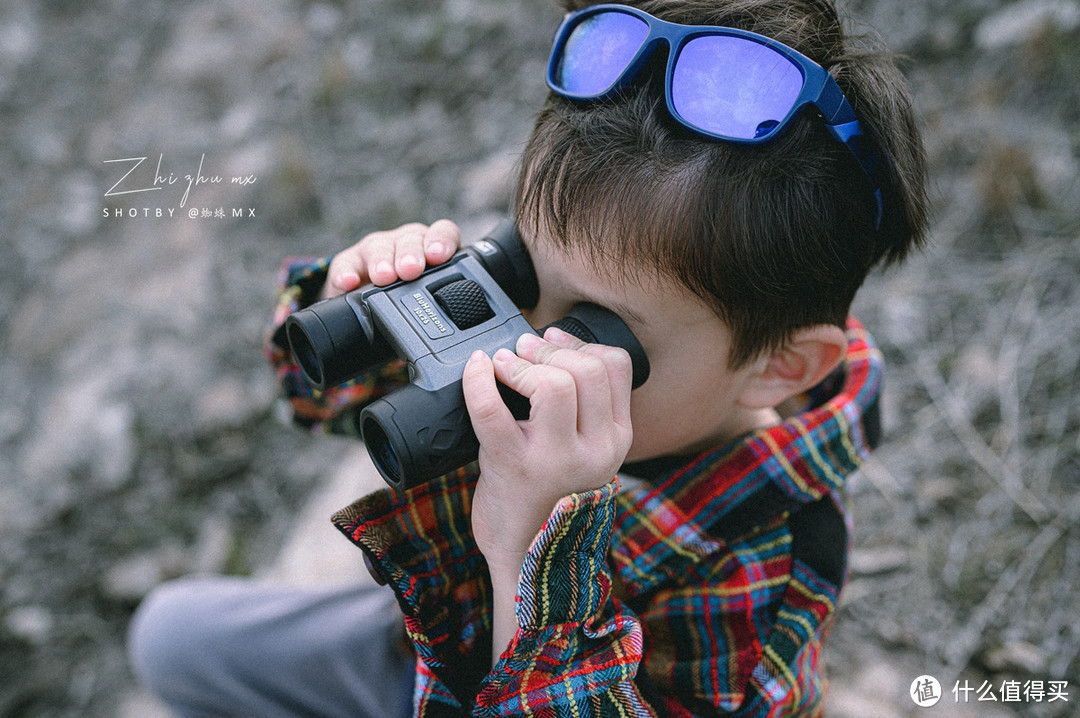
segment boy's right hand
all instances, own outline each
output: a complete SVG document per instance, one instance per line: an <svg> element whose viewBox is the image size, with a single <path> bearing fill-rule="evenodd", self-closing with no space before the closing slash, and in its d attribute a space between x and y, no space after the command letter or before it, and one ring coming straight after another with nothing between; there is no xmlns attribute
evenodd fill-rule
<svg viewBox="0 0 1080 718"><path fill-rule="evenodd" d="M450 259L460 246L460 231L456 224L443 218L429 226L418 223L410 223L388 231L377 232L367 235L350 247L336 254L329 265L327 278L320 295L321 299L337 296L368 283L383 286L399 280L416 280L428 265L438 265Z"/></svg>

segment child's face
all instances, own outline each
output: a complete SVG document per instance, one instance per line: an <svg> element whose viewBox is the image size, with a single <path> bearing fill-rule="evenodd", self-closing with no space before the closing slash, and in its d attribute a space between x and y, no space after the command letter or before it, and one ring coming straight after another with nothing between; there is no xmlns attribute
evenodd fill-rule
<svg viewBox="0 0 1080 718"><path fill-rule="evenodd" d="M650 361L650 378L631 394L633 442L626 460L636 461L668 455L688 454L709 449L776 420L771 410L752 409L739 404L739 395L756 368L755 361L735 371L728 367L727 359L731 341L730 330L707 305L681 285L644 271L640 277L628 276L616 269L599 274L588 260L556 248L543 237L525 239L535 266L540 289L538 306L523 313L533 327L541 327L564 316L576 303L587 301L603 306L619 315L640 341Z"/></svg>

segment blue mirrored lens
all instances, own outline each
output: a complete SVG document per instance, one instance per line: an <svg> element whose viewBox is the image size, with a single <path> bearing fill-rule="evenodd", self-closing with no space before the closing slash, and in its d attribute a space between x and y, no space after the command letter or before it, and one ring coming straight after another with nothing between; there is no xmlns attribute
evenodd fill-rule
<svg viewBox="0 0 1080 718"><path fill-rule="evenodd" d="M738 37L704 36L689 40L679 55L671 82L672 102L675 110L685 122L706 132L732 139L752 140L768 137L791 110L802 89L803 77L797 65L782 54L762 44Z"/></svg>
<svg viewBox="0 0 1080 718"><path fill-rule="evenodd" d="M565 43L555 72L554 81L563 92L580 96L601 95L612 86L628 66L648 35L649 27L644 21L634 16L619 12L605 12L590 16L575 26Z"/></svg>

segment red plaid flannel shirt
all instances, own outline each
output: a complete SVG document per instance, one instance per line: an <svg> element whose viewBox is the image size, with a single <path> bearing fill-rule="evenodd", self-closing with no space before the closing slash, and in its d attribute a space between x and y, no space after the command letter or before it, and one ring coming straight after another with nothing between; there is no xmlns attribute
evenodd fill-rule
<svg viewBox="0 0 1080 718"><path fill-rule="evenodd" d="M486 565L471 535L469 512L475 477L468 468L400 495L382 490L337 513L333 522L368 555L375 571L395 590L418 656L416 699L418 715L526 715L530 716L653 715L728 715L743 716L820 715L825 687L818 654L844 578L848 531L843 494L845 478L866 457L874 434L882 361L867 332L853 319L848 326L848 351L839 380L809 399L811 408L783 422L696 457L650 481L620 488L617 480L598 490L565 497L555 508L530 549L521 574L517 599L518 634L491 667L491 588ZM348 432L355 405L384 391L371 379L316 397L301 384L279 345L269 349L301 422L329 421L331 430ZM325 270L324 264L290 268L278 320L301 300L303 284Z"/></svg>

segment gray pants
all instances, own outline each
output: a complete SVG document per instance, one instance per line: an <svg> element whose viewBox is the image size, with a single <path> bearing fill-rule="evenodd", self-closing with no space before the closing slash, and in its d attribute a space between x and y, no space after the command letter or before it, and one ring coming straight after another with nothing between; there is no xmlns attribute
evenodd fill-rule
<svg viewBox="0 0 1080 718"><path fill-rule="evenodd" d="M410 715L414 658L401 648L400 613L390 589L371 585L308 589L269 585L249 580L219 577L194 577L165 584L151 593L135 613L129 633L129 655L136 677L181 718L297 718L301 716L386 718Z"/></svg>

